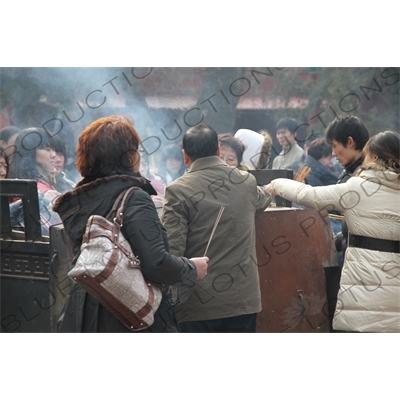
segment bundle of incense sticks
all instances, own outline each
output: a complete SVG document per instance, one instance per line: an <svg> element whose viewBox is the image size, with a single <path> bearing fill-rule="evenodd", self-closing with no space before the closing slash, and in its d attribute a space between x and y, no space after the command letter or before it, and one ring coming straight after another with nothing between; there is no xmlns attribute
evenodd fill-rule
<svg viewBox="0 0 400 400"><path fill-rule="evenodd" d="M212 239L217 227L223 212L225 207L223 206L221 206L220 210L217 217L208 242L204 255L204 257L206 256L208 249Z"/></svg>
<svg viewBox="0 0 400 400"><path fill-rule="evenodd" d="M341 215L332 214L328 214L329 218L339 220L345 220L345 217Z"/></svg>
<svg viewBox="0 0 400 400"><path fill-rule="evenodd" d="M294 178L295 181L300 182L304 181L305 179L311 171L311 168L305 165L302 165L298 170Z"/></svg>

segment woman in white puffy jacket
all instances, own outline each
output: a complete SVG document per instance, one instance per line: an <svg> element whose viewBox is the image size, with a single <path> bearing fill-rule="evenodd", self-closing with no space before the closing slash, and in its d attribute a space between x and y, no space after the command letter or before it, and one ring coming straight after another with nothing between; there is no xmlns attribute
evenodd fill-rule
<svg viewBox="0 0 400 400"><path fill-rule="evenodd" d="M356 173L345 183L320 187L313 187L288 179L276 179L266 188L272 196L278 195L299 204L320 210L342 210L349 229L349 246L346 251L337 303L333 321L333 329L343 331L370 332L400 332L400 159L400 134L390 131L384 131L370 138L363 150L365 157L364 162Z"/></svg>

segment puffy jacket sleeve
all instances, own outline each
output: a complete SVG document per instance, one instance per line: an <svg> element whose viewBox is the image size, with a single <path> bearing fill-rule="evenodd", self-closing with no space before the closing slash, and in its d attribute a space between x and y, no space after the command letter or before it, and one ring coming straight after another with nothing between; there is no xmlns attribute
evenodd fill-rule
<svg viewBox="0 0 400 400"><path fill-rule="evenodd" d="M322 210L332 210L345 211L355 206L358 202L360 197L357 191L353 189L350 189L350 185L348 183L314 187L293 180L282 178L272 180L271 185L273 190L280 196L295 203L311 208Z"/></svg>
<svg viewBox="0 0 400 400"><path fill-rule="evenodd" d="M181 282L193 286L197 279L197 274L194 263L183 257L177 257L169 253L169 250L165 228L162 225L151 197L145 192L141 190L136 190L129 196L124 213L122 231L131 245L132 249L139 258L143 274L148 279L162 284L173 285Z"/></svg>

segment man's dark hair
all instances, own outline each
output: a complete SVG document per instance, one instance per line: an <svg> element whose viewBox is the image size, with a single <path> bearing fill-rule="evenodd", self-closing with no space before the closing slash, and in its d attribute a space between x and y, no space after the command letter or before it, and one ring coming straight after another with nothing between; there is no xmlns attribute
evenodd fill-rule
<svg viewBox="0 0 400 400"><path fill-rule="evenodd" d="M6 126L0 130L0 140L5 141L3 142L7 143L11 136L20 132L21 130L21 129L15 126Z"/></svg>
<svg viewBox="0 0 400 400"><path fill-rule="evenodd" d="M287 117L283 117L285 118L282 118L277 122L275 128L277 132L280 129L288 129L292 135L293 135L296 129L297 127L298 129L298 124L296 120L292 118Z"/></svg>
<svg viewBox="0 0 400 400"><path fill-rule="evenodd" d="M192 127L187 130L183 137L182 145L187 155L192 162L200 158L211 156L215 156L217 152L218 146L218 135L216 131L207 124L199 124Z"/></svg>
<svg viewBox="0 0 400 400"><path fill-rule="evenodd" d="M351 135L356 144L356 150L362 150L369 139L370 135L363 121L359 118L353 115L342 115L337 117L330 123L326 129L325 134L325 139L327 143L331 145L333 140L337 141L346 147L347 145L348 139Z"/></svg>

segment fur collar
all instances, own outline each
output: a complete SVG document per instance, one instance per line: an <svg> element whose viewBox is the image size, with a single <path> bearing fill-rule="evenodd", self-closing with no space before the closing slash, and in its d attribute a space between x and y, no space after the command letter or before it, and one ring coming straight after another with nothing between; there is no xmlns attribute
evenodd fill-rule
<svg viewBox="0 0 400 400"><path fill-rule="evenodd" d="M62 195L57 197L54 203L53 208L54 211L57 211L61 204L70 200L72 196L77 196L87 191L95 188L102 185L114 182L118 182L126 183L131 182L131 186L136 186L144 190L150 195L157 195L157 193L149 181L138 173L136 174L125 174L108 176L91 180L92 179L85 178L77 184L73 190L67 192Z"/></svg>

